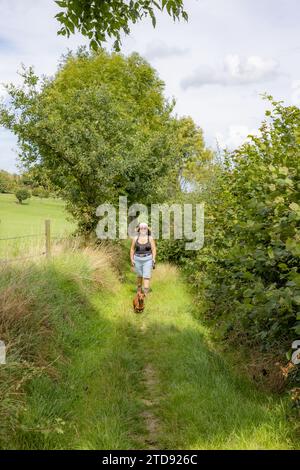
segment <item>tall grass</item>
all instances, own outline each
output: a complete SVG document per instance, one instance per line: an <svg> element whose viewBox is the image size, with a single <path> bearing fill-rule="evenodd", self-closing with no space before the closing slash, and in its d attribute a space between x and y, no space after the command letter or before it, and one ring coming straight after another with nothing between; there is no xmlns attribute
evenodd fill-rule
<svg viewBox="0 0 300 470"><path fill-rule="evenodd" d="M108 246L96 249L84 248L80 251L75 244L67 248L63 246L57 247L57 254L50 261L42 260L10 264L0 267L0 337L7 344L7 364L0 367L0 412L1 416L0 441L0 448L44 448L60 446L63 441L60 435L66 414L59 406L55 410L55 398L62 403L68 396L68 387L77 386L80 391L90 372L86 359L80 365L74 360L78 368L73 371L75 376L69 382L65 374L73 364L72 355L78 357L80 350L92 342L103 327L99 316L91 302L91 295L109 296L112 290L117 291L119 284L118 265L111 262L112 253ZM88 367L84 370L78 370L84 364ZM60 399L55 391L60 388ZM81 375L78 383L77 374ZM54 444L56 437L59 441ZM91 363L90 367L96 366Z"/></svg>

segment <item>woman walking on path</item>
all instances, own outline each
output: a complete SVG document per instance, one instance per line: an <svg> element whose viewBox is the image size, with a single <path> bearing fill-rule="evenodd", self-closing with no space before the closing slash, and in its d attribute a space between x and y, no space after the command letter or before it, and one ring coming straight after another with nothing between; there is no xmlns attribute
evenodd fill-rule
<svg viewBox="0 0 300 470"><path fill-rule="evenodd" d="M137 275L137 292L142 290L142 282L143 284L143 291L146 296L149 292L150 280L152 272L152 268L155 269L156 250L156 246L150 230L147 223L140 223L137 229L138 235L133 238L131 244L130 253L131 265L135 267L135 271Z"/></svg>

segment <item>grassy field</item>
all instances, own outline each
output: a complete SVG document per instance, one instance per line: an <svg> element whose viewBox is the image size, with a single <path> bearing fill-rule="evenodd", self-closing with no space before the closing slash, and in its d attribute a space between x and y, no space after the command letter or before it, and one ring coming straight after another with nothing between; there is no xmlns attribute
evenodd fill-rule
<svg viewBox="0 0 300 470"><path fill-rule="evenodd" d="M76 225L72 220L68 220L69 216L64 207L64 202L60 199L32 197L20 205L13 194L0 194L0 239L14 237L21 237L29 235L33 235L35 237L12 240L0 240L0 258L4 258L28 254L32 252L42 252L44 245L44 223L45 219L51 219L51 235L62 237L66 236L72 232Z"/></svg>
<svg viewBox="0 0 300 470"><path fill-rule="evenodd" d="M10 332L4 332L11 344L7 365L1 368L2 380L0 411L3 418L0 436L0 448L29 449L299 449L292 423L286 419L287 400L257 390L249 380L238 375L228 363L214 348L210 340L210 332L194 317L191 308L192 300L186 285L177 269L167 264L159 264L154 274L153 285L143 314L133 314L132 301L135 289L135 275L125 267L123 282L116 275L106 254L88 249L83 252L64 253L48 262L25 266L21 269L16 266L5 269L0 277L4 302L4 322L10 323ZM22 385L22 373L30 374ZM20 364L25 359L23 373Z"/></svg>
<svg viewBox="0 0 300 470"><path fill-rule="evenodd" d="M44 234L44 219L51 219L53 234L58 235L69 233L75 226L74 222L67 220L68 215L64 208L64 202L60 199L32 197L20 205L13 194L0 194L0 238L19 236L23 235L40 234Z"/></svg>

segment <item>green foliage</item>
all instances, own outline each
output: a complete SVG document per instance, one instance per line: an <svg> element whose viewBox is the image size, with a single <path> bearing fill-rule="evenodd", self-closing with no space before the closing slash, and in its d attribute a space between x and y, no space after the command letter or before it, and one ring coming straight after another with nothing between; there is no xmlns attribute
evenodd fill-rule
<svg viewBox="0 0 300 470"><path fill-rule="evenodd" d="M126 195L130 204L137 201L148 205L152 202L163 202L177 192L180 186L178 178L182 160L187 158L183 150L183 138L179 136L182 124L171 115L175 102L169 103L163 96L164 83L159 79L155 70L136 52L127 58L120 54L109 54L103 50L90 54L81 48L76 55L68 54L53 79L45 79L39 83L31 68L23 72L24 84L20 88L8 84L7 89L11 99L9 106L2 105L0 112L0 123L18 135L21 161L27 169L37 169L45 174L51 185L55 186L68 203L68 208L79 222L80 229L90 231L96 226L97 220L95 210L100 203L107 202L117 205L119 195Z"/></svg>
<svg viewBox="0 0 300 470"><path fill-rule="evenodd" d="M22 174L12 174L4 170L0 170L0 193L15 193L16 189L21 187L25 187L29 190L31 190L33 195L41 194L40 198L41 197L48 197L50 193L54 193L54 188L52 188L48 177L45 171L43 171L43 168L38 166L38 165L29 171L23 171Z"/></svg>
<svg viewBox="0 0 300 470"><path fill-rule="evenodd" d="M260 344L264 350L279 345L289 348L293 339L300 334L300 274L299 270L300 248L300 192L300 109L291 106L285 107L268 96L273 108L266 113L267 118L262 124L259 137L252 136L250 141L231 153L225 155L223 167L216 172L206 198L205 237L205 245L188 267L193 283L206 297L209 307L207 314L220 319L219 324L225 338L229 334L243 332L250 342Z"/></svg>
<svg viewBox="0 0 300 470"><path fill-rule="evenodd" d="M17 175L13 175L8 172L4 170L0 170L0 193L13 193L18 183L18 177Z"/></svg>
<svg viewBox="0 0 300 470"><path fill-rule="evenodd" d="M38 164L26 171L24 171L20 177L20 184L25 185L32 190L32 195L46 198L50 196L50 194L53 196L58 195L56 190L49 177L49 171L41 165Z"/></svg>
<svg viewBox="0 0 300 470"><path fill-rule="evenodd" d="M32 190L32 195L37 197L44 198L48 198L50 195L48 191L41 187L37 187Z"/></svg>
<svg viewBox="0 0 300 470"><path fill-rule="evenodd" d="M110 37L115 38L114 47L115 51L120 51L121 39L121 33L130 34L129 24L138 22L144 17L150 17L154 28L156 24L155 10L166 11L174 20L182 18L187 21L189 17L183 8L183 0L132 0L128 1L118 0L112 0L108 1L96 0L89 2L78 0L56 0L55 3L63 9L55 16L62 26L57 34L70 36L70 34L74 34L76 29L90 40L90 47L95 50Z"/></svg>
<svg viewBox="0 0 300 470"><path fill-rule="evenodd" d="M23 201L30 198L31 196L31 192L26 188L21 188L17 190L15 194L18 200L21 205Z"/></svg>

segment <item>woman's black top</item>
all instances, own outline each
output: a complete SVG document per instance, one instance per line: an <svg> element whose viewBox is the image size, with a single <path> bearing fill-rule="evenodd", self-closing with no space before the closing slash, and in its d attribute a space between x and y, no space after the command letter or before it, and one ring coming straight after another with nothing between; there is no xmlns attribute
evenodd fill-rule
<svg viewBox="0 0 300 470"><path fill-rule="evenodd" d="M151 244L149 240L149 233L148 236L148 241L145 243L141 244L138 239L139 239L139 234L137 239L135 243L135 253L139 255L142 254L150 254L152 253L152 249Z"/></svg>

